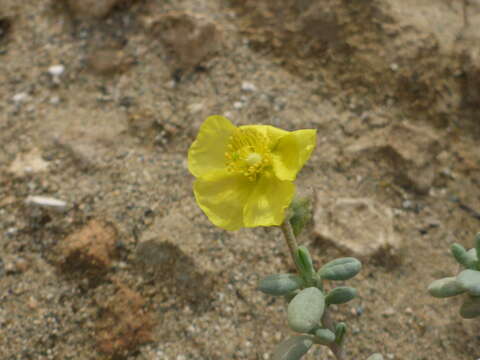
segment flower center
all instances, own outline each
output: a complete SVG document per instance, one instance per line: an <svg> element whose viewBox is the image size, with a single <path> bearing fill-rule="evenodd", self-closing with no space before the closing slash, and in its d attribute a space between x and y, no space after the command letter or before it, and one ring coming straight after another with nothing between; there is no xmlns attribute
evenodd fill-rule
<svg viewBox="0 0 480 360"><path fill-rule="evenodd" d="M271 162L271 154L269 148L269 143L268 138L259 132L253 129L236 129L234 133L230 138L227 147L227 151L225 154L227 170L230 172L243 174L251 180L255 180Z"/></svg>

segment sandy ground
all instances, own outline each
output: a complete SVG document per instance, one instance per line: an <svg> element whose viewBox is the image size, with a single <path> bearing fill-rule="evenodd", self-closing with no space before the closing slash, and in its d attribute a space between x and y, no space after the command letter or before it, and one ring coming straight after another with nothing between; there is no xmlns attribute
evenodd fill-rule
<svg viewBox="0 0 480 360"><path fill-rule="evenodd" d="M211 114L227 115L235 124L264 123L288 129L317 128L318 146L296 184L316 194L316 222L299 239L310 248L316 264L362 251L363 272L348 284L358 288L359 298L334 310L335 319L346 321L350 329L346 345L348 359L364 359L376 350L389 359L436 360L470 360L479 357L479 321L461 319L458 314L459 299L438 300L427 295L426 288L433 279L452 275L458 270L447 249L455 241L471 247L474 235L480 228L480 143L480 3L474 2L427 0L346 1L160 0L127 1L1 0L0 13L0 359L270 359L274 345L288 336L284 301L270 299L254 289L261 276L293 269L278 228L247 229L229 233L213 227L194 202L185 155L202 121ZM326 239L317 220L328 202L340 199L369 199L391 215L391 247L375 249L340 246L342 238ZM351 223L351 237L374 238L380 220L370 217ZM36 205L30 196L47 196L67 202L51 209ZM334 359L325 348L314 348L304 359Z"/></svg>

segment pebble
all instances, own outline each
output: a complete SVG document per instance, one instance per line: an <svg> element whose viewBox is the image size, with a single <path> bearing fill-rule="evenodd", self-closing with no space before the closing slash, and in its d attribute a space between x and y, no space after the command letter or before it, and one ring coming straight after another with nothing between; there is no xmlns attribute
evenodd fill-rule
<svg viewBox="0 0 480 360"><path fill-rule="evenodd" d="M48 68L48 73L54 77L58 77L63 74L65 69L64 65L53 65Z"/></svg>
<svg viewBox="0 0 480 360"><path fill-rule="evenodd" d="M67 205L65 201L49 197L41 196L28 196L26 200L25 201L26 204L33 205L45 208L47 208L59 211L63 211L66 209Z"/></svg>
<svg viewBox="0 0 480 360"><path fill-rule="evenodd" d="M244 91L250 92L254 92L257 91L257 88L253 83L245 81L243 83L242 81L241 89Z"/></svg>
<svg viewBox="0 0 480 360"><path fill-rule="evenodd" d="M243 103L239 101L233 103L233 107L238 110L239 108L240 110L243 106Z"/></svg>
<svg viewBox="0 0 480 360"><path fill-rule="evenodd" d="M382 312L383 317L384 316L385 317L389 317L395 314L396 312L394 308L390 307L386 309Z"/></svg>
<svg viewBox="0 0 480 360"><path fill-rule="evenodd" d="M17 103L21 103L27 101L29 97L29 95L25 92L21 92L16 94L12 97L13 102Z"/></svg>

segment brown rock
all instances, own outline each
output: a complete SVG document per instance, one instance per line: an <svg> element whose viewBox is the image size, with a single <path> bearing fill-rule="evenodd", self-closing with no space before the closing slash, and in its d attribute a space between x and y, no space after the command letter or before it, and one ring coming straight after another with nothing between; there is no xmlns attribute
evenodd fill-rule
<svg viewBox="0 0 480 360"><path fill-rule="evenodd" d="M336 198L323 194L317 194L316 208L314 212L314 231L315 235L341 249L349 255L361 258L381 257L385 258L397 256L400 245L399 238L395 235L393 227L393 215L391 209L367 198Z"/></svg>
<svg viewBox="0 0 480 360"><path fill-rule="evenodd" d="M106 271L110 265L115 252L115 246L117 239L117 231L113 225L105 222L93 219L79 230L74 232L61 242L58 247L60 255L60 263L62 267L72 271L85 270L89 273L96 273Z"/></svg>
<svg viewBox="0 0 480 360"><path fill-rule="evenodd" d="M423 193L428 191L431 186L438 171L436 157L441 152L441 147L436 134L431 128L413 125L406 122L396 123L386 128L371 132L358 140L354 143L346 148L346 153L351 155L356 159L367 159L369 158L377 164L382 160L388 167L387 171L395 174L395 179L400 182L400 185L412 185L418 191Z"/></svg>
<svg viewBox="0 0 480 360"><path fill-rule="evenodd" d="M89 65L91 70L96 73L105 75L109 75L122 72L128 69L129 66L133 63L133 59L124 52L124 51L116 49L96 49L89 56L87 61Z"/></svg>
<svg viewBox="0 0 480 360"><path fill-rule="evenodd" d="M120 0L67 0L68 5L71 10L76 16L83 17L102 18L109 14L116 4L120 2Z"/></svg>
<svg viewBox="0 0 480 360"><path fill-rule="evenodd" d="M221 35L216 25L203 18L182 12L165 13L152 22L150 26L154 36L159 38L170 55L169 62L173 67L183 69L189 69L198 65L205 60L217 50L221 42Z"/></svg>
<svg viewBox="0 0 480 360"><path fill-rule="evenodd" d="M133 350L140 345L144 343L152 340L153 321L150 313L144 311L145 300L140 294L123 285L118 285L117 291L102 303L99 304L102 310L100 316L95 325L97 346L101 352L111 355L120 355L125 354Z"/></svg>

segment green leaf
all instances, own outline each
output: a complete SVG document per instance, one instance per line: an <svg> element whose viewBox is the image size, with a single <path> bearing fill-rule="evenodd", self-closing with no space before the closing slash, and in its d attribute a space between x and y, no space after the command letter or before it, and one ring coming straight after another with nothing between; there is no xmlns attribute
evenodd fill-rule
<svg viewBox="0 0 480 360"><path fill-rule="evenodd" d="M460 309L460 315L464 318L469 319L474 318L480 316L480 297L476 297L468 296L465 300Z"/></svg>
<svg viewBox="0 0 480 360"><path fill-rule="evenodd" d="M327 305L336 304L342 304L347 302L351 300L356 297L357 293L356 289L351 287L337 287L330 291L327 295L325 299L325 301Z"/></svg>
<svg viewBox="0 0 480 360"><path fill-rule="evenodd" d="M340 345L343 343L344 338L346 331L347 328L345 323L343 322L339 322L341 323L337 323L335 329L335 342Z"/></svg>
<svg viewBox="0 0 480 360"><path fill-rule="evenodd" d="M313 344L312 337L310 336L302 335L292 337L284 341L277 346L273 354L273 360L299 360L302 356L306 354Z"/></svg>
<svg viewBox="0 0 480 360"><path fill-rule="evenodd" d="M329 280L346 280L351 278L355 276L361 269L361 262L355 258L351 257L344 257L346 258L341 258L331 261L326 264L320 269L318 273L321 278Z"/></svg>
<svg viewBox="0 0 480 360"><path fill-rule="evenodd" d="M275 275L270 275L261 280L258 287L259 290L267 294L275 296L283 296L289 294L295 290L299 289L304 286L304 282L302 278L297 275L291 274L273 274Z"/></svg>
<svg viewBox="0 0 480 360"><path fill-rule="evenodd" d="M382 354L378 353L376 353L372 354L369 358L368 356L367 360L384 360L384 358Z"/></svg>
<svg viewBox="0 0 480 360"><path fill-rule="evenodd" d="M480 271L472 270L468 269L463 271L456 277L456 281L460 287L467 291L471 295L476 296L480 296Z"/></svg>
<svg viewBox="0 0 480 360"><path fill-rule="evenodd" d="M442 298L454 296L462 293L466 291L462 286L457 282L455 277L448 277L440 279L434 281L429 285L428 290L429 294L433 296L438 298Z"/></svg>
<svg viewBox="0 0 480 360"><path fill-rule="evenodd" d="M297 257L301 273L301 276L309 283L311 283L314 275L315 271L311 257L308 250L305 246L299 246L297 250Z"/></svg>
<svg viewBox="0 0 480 360"><path fill-rule="evenodd" d="M307 333L319 326L325 307L325 298L322 292L317 287L312 287L301 290L289 303L287 312L288 314L288 322L291 329L298 332Z"/></svg>
<svg viewBox="0 0 480 360"><path fill-rule="evenodd" d="M480 254L480 232L476 234L475 239L475 255ZM477 269L479 269L480 267L480 265L477 258L476 265Z"/></svg>
<svg viewBox="0 0 480 360"><path fill-rule="evenodd" d="M295 236L298 236L311 219L311 201L307 198L299 198L295 197L290 206L291 216L289 220L293 230Z"/></svg>
<svg viewBox="0 0 480 360"><path fill-rule="evenodd" d="M454 243L451 247L451 251L453 255L457 262L467 268L471 269L475 269L476 267L477 260L476 258L476 254L472 252L467 252L463 246L457 243Z"/></svg>
<svg viewBox="0 0 480 360"><path fill-rule="evenodd" d="M335 340L335 335L331 330L324 328L320 328L316 330L314 334L315 334L314 342L318 344L326 345L334 342Z"/></svg>

